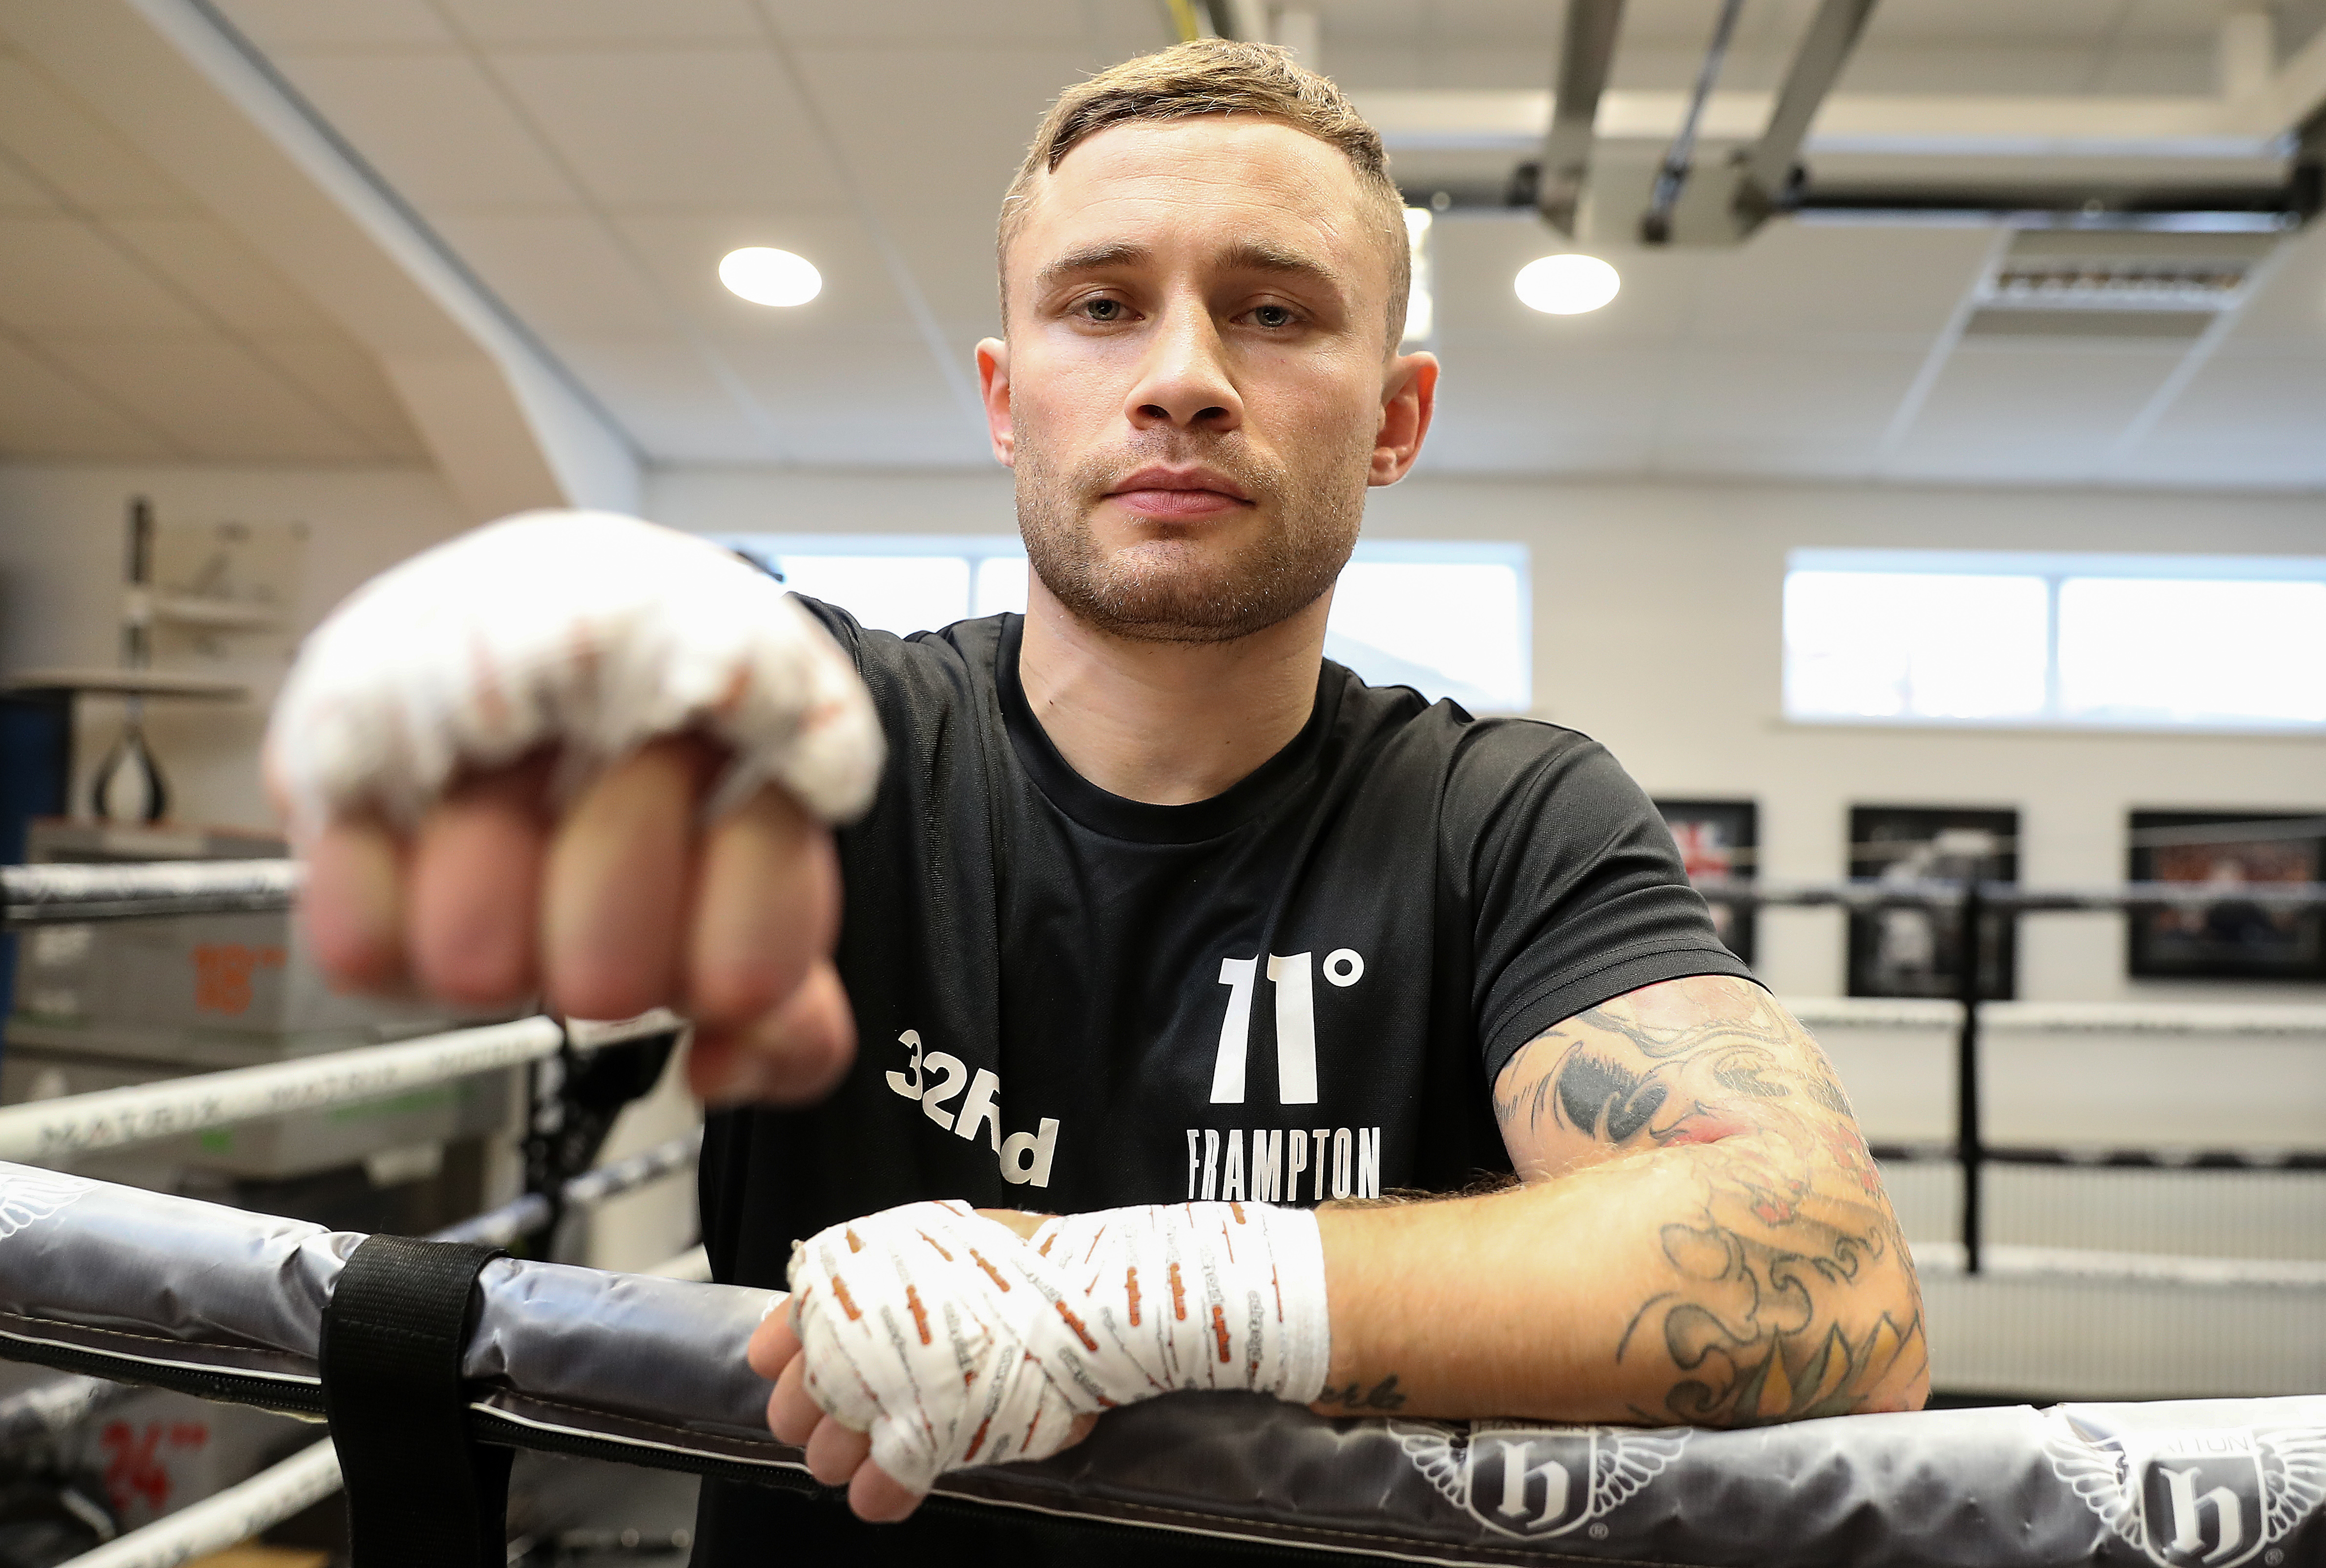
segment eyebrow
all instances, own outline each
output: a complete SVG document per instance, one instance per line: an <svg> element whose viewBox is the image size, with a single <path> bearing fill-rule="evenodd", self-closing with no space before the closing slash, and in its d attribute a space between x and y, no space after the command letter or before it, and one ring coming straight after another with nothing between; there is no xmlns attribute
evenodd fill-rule
<svg viewBox="0 0 2326 1568"><path fill-rule="evenodd" d="M1245 240L1232 246L1220 260L1224 270L1269 274L1309 279L1339 292L1346 292L1346 280L1340 271L1298 251L1259 240ZM1152 252L1145 246L1127 240L1098 244L1071 251L1043 267L1037 277L1037 289L1046 291L1064 279L1081 274L1112 267L1140 264L1151 259Z"/></svg>
<svg viewBox="0 0 2326 1568"><path fill-rule="evenodd" d="M1150 258L1151 253L1147 247L1127 241L1101 243L1069 252L1041 268L1036 280L1037 288L1045 291L1066 277L1108 267L1139 264Z"/></svg>

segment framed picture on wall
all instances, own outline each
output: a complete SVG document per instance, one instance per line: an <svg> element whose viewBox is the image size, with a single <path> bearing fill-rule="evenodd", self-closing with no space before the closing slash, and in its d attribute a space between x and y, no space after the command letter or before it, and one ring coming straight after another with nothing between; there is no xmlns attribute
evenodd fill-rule
<svg viewBox="0 0 2326 1568"><path fill-rule="evenodd" d="M2135 978L2326 981L2326 910L2278 907L2228 899L2207 905L2133 910L2128 918L2128 972ZM2129 814L2129 876L2132 880L2193 884L2231 892L2243 886L2326 882L2326 812L2135 811Z"/></svg>
<svg viewBox="0 0 2326 1568"><path fill-rule="evenodd" d="M2018 812L2014 810L1914 806L1856 806L1849 812L1849 866L1852 878L1898 883L2018 880ZM1847 923L1847 988L1852 997L1958 997L1963 943L1960 916L1951 909L1902 905L1850 912ZM1986 997L2008 1000L2015 992L2015 921L1991 916L1984 924L1977 957L1979 993Z"/></svg>
<svg viewBox="0 0 2326 1568"><path fill-rule="evenodd" d="M1757 860L1757 806L1755 802L1727 800L1658 800L1654 803L1671 830L1690 879L1749 879L1754 877ZM1755 913L1752 908L1715 903L1710 908L1719 938L1739 960L1749 965L1754 961Z"/></svg>

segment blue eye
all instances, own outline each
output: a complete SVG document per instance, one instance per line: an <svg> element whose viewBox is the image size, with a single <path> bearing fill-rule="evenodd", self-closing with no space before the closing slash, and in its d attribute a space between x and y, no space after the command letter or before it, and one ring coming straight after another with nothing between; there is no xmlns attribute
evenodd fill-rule
<svg viewBox="0 0 2326 1568"><path fill-rule="evenodd" d="M1294 313L1288 308L1280 305L1270 304L1258 307L1253 313L1256 323L1265 328L1279 328L1288 326L1294 322Z"/></svg>
<svg viewBox="0 0 2326 1568"><path fill-rule="evenodd" d="M1120 320L1123 308L1121 302L1105 298L1096 298L1085 302L1084 309L1093 321L1109 322Z"/></svg>

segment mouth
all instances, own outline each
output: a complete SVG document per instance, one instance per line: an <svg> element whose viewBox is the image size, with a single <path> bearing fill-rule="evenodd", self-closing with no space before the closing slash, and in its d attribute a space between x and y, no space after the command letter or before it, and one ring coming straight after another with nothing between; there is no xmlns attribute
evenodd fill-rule
<svg viewBox="0 0 2326 1568"><path fill-rule="evenodd" d="M1246 488L1218 470L1201 467L1180 469L1151 465L1123 478L1103 497L1132 512L1158 520L1203 518L1251 506L1254 499Z"/></svg>

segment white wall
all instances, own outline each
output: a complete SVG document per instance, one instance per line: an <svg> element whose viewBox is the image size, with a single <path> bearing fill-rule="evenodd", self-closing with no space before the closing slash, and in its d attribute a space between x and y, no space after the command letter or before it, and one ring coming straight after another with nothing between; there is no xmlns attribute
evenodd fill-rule
<svg viewBox="0 0 2326 1568"><path fill-rule="evenodd" d="M1373 536L1516 540L1533 550L1537 711L1599 737L1657 793L1757 798L1768 875L1809 878L1841 876L1850 803L2011 804L2024 813L2023 876L2033 882L2113 881L2123 876L2125 812L2133 806L2326 809L2326 743L2316 739L1807 727L1781 719L1779 589L1787 550L1805 546L2326 553L2326 497L1697 484L1501 482L1419 478L1375 496L1367 524ZM134 493L152 495L163 521L304 520L312 526L299 617L302 629L365 577L460 528L455 505L433 475L414 469L0 466L0 675L51 663L114 663L124 503ZM647 515L696 531L1004 533L1014 528L1009 476L1000 471L916 475L684 469L650 477ZM267 821L255 762L268 680L249 704L158 706L148 727L191 821L253 825ZM2023 943L2023 995L2037 997L2198 995L2226 1000L2272 995L2266 988L2190 988L2123 979L2121 922L2113 916L2035 918ZM1828 995L1842 988L1838 916L1805 910L1764 917L1761 967L1781 991ZM117 704L89 700L79 751L86 771L116 732Z"/></svg>
<svg viewBox="0 0 2326 1568"><path fill-rule="evenodd" d="M1758 799L1766 875L1816 879L1846 876L1847 812L1851 803L2003 805L2023 812L2022 877L2032 882L2111 882L2124 877L2126 812L2135 806L2326 810L2326 739L1795 726L1782 719L1780 589L1787 551L1807 546L2326 554L2326 496L1653 483L1552 483L1418 478L1374 496L1367 524L1371 536L1518 540L1533 551L1536 711L1605 740L1653 793ZM1009 478L1001 473L901 477L684 469L649 482L648 514L693 531L1004 533L1013 527ZM2107 914L2032 918L2023 934L2021 995L2035 998L2194 996L2219 1000L2310 997L2315 991L2127 981L2121 918ZM1834 995L1843 988L1840 919L1829 911L1780 911L1763 918L1761 970L1781 992Z"/></svg>
<svg viewBox="0 0 2326 1568"><path fill-rule="evenodd" d="M159 523L305 522L310 529L295 619L302 633L351 589L377 571L462 526L450 494L430 470L399 468L260 468L167 466L74 466L0 463L0 677L52 665L117 665L126 503L134 494L152 497ZM272 823L258 780L257 744L283 661L279 658L233 670L254 686L251 700L237 703L154 702L145 730L176 793L173 816L192 824L255 827ZM119 732L121 704L112 698L82 699L73 806L86 810L89 773Z"/></svg>

